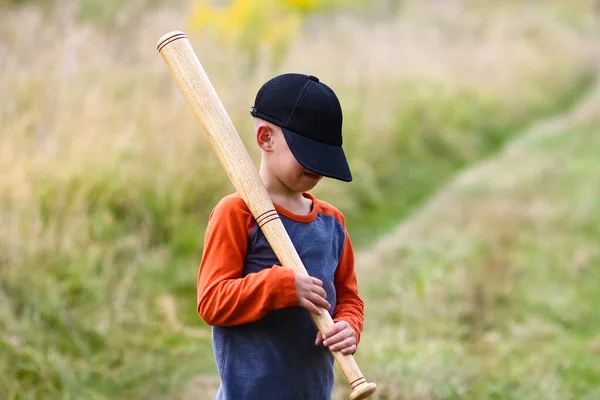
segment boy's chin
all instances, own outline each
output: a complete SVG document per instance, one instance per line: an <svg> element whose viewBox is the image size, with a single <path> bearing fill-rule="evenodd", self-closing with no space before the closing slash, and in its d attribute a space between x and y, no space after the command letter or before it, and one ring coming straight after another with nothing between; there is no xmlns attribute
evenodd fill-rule
<svg viewBox="0 0 600 400"><path fill-rule="evenodd" d="M294 190L297 192L304 192L309 191L315 188L319 182L321 180L314 180L302 179L302 181L297 183L295 186Z"/></svg>
<svg viewBox="0 0 600 400"><path fill-rule="evenodd" d="M310 171L304 171L303 176L304 179L317 182L321 180L322 178L322 176L316 173L314 173Z"/></svg>

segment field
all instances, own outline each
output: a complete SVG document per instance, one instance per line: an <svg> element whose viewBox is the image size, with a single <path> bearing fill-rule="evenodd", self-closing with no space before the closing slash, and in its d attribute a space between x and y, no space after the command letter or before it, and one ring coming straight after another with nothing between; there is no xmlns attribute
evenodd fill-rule
<svg viewBox="0 0 600 400"><path fill-rule="evenodd" d="M218 383L211 347L210 330L195 314L195 281L206 220L217 199L233 190L192 114L154 48L156 40L169 30L185 30L256 163L260 156L252 142L248 109L259 86L274 73L292 70L314 74L336 89L344 108L346 148L356 181L348 185L325 181L314 193L336 204L347 216L349 230L358 251L357 268L367 311L365 329L357 358L366 376L380 386L377 399L597 399L600 366L599 269L599 134L597 74L598 66L598 21L591 1L405 1L396 13L375 6L362 16L346 10L310 15L297 36L290 36L284 54L262 46L253 55L220 41L216 33L195 25L188 3L142 5L142 0L109 11L90 1L0 5L0 129L0 394L6 399L210 399ZM335 397L342 398L346 386L341 377Z"/></svg>
<svg viewBox="0 0 600 400"><path fill-rule="evenodd" d="M596 399L600 394L597 383L600 376L600 329L597 304L600 299L597 283L600 277L598 239L598 201L595 193L600 186L597 153L600 148L597 108L600 103L600 91L596 89L573 113L535 127L514 141L499 155L461 174L407 222L381 241L376 251L362 254L362 265L375 264L360 271L368 300L367 311L372 329L365 331L362 360L387 385L384 398L563 399Z"/></svg>

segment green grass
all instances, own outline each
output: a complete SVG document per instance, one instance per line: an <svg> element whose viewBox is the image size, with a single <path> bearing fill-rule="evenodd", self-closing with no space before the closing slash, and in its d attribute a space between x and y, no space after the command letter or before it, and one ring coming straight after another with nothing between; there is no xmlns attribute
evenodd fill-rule
<svg viewBox="0 0 600 400"><path fill-rule="evenodd" d="M361 270L360 277L367 302L367 321L358 358L366 375L382 385L378 399L428 398L443 399L591 399L599 397L600 357L597 343L600 336L599 302L600 254L597 244L600 239L600 174L600 126L597 119L515 142L506 153L453 183L412 220L409 234L398 240L393 256L381 265Z"/></svg>
<svg viewBox="0 0 600 400"><path fill-rule="evenodd" d="M386 149L376 149L381 155L380 160L373 156L374 168L379 173L370 183L376 190L367 189L353 194L357 199L356 207L346 214L347 222L354 241L360 247L371 242L373 237L387 232L409 214L459 170L497 151L504 144L533 121L570 109L594 83L595 75L584 71L574 75L571 83L550 98L530 103L516 111L498 99L476 90L463 89L447 92L434 84L427 97L409 107L399 108L395 114L396 123L391 141L385 143ZM427 83L420 81L399 88L399 92L410 96L413 90L422 90ZM350 135L359 135L363 133L350 131Z"/></svg>
<svg viewBox="0 0 600 400"><path fill-rule="evenodd" d="M45 20L32 8L18 8L0 16L1 39L8 50L0 85L13 101L0 103L0 161L0 393L7 399L143 399L208 398L216 383L209 330L195 314L195 281L207 216L219 197L233 190L153 47L160 28L172 24L171 13L140 15L140 23L129 27L134 34L118 39L75 21ZM477 209L491 179L482 180L468 197L452 204L432 221L424 216L413 243L399 252L396 264L361 265L361 274L368 311L365 338L359 356L369 378L377 381L388 399L403 393L430 398L457 398L479 393L480 398L535 392L538 376L542 385L556 374L578 383L559 390L587 392L594 375L594 360L579 344L593 339L595 326L586 326L595 292L590 279L580 286L559 273L547 277L537 259L555 266L579 241L538 243L533 232L584 232L592 238L597 226L582 216L581 227L569 218L544 220L544 215L521 222L531 232L510 245L520 250L507 259L494 242L462 229L471 208ZM567 44L560 46L524 35L520 18L506 30L491 12L484 25L500 35L492 40L455 23L447 28L470 39L453 43L461 52L449 54L430 44L419 47L418 57L395 60L406 71L385 70L388 48L373 46L381 37L360 23L352 26L352 53L334 39L350 31L324 31L327 54L309 38L294 44L317 74L330 76L344 104L347 130L346 148L357 180L349 186L325 181L317 193L343 209L358 249L367 247L436 192L455 172L497 151L522 128L547 115L568 110L592 82L585 38L542 13L534 14L543 37ZM247 105L264 76L239 79L233 54L192 37L202 59L244 139L249 143ZM566 186L542 185L539 198L562 198L566 189L576 185L582 197L563 197L567 208L595 203L589 156L595 149L591 143L586 158L571 157L563 143L531 144L531 151L561 157L561 164L574 166L569 176L549 175ZM496 264L536 265L523 284L508 285L508 295L485 286ZM529 359L527 347L542 336L559 340L561 347L544 346L541 360L560 360L560 348L571 349L578 359L547 371L538 359ZM480 43L507 62L503 66L487 65L485 75L467 56L477 53ZM388 33L401 37L420 37L421 28L408 29L390 24ZM513 322L525 325L525 340L502 342L513 331ZM374 64L367 69L355 65L356 52L368 50ZM597 260L598 254L584 246L577 256L578 265ZM519 177L537 169L533 166L507 175L499 166L497 179ZM479 269L472 284L465 266L483 264L491 269ZM528 201L525 192L507 193L506 202ZM428 66L443 65L442 71L416 72L425 58ZM488 340L500 342L499 358L483 345ZM533 367L532 378L518 385L524 366ZM353 66L337 79L336 62ZM538 332L537 321L546 318L550 333ZM39 32L44 45L29 40L31 31ZM538 286L530 299L524 283ZM507 217L494 222L508 232ZM505 373L495 381L486 378L497 371ZM549 303L550 291L562 293ZM300 59L290 65L308 68ZM365 77L359 82L352 81L355 73Z"/></svg>
<svg viewBox="0 0 600 400"><path fill-rule="evenodd" d="M561 160L558 168L548 173L553 185L542 185L537 179L500 194L484 189L488 178L493 182L494 173L467 189L469 195L449 203L441 227L454 233L449 238L436 238L437 221L426 227L427 235L417 236L399 253L395 264L371 266L362 272L363 292L368 308L366 331L360 359L369 377L382 385L382 398L399 399L402 392L434 398L534 398L546 380L560 379L559 396L572 392L588 395L595 375L600 372L587 348L599 328L592 314L599 297L594 285L600 277L591 266L582 266L582 275L571 276L562 266L582 247L586 265L598 257L592 245L598 236L594 173L598 142L591 127L566 132L551 142L535 143L523 156L529 160L525 170L547 170L535 163L536 155L551 163ZM150 185L148 195L142 192L140 208L122 205L133 192L123 187L98 209L91 203L92 231L84 252L76 251L77 237L72 246L40 250L25 257L30 274L8 274L0 284L2 330L0 368L0 386L13 398L80 398L168 398L185 391L189 381L200 374L215 375L208 328L199 323L194 311L194 277L197 258L190 256L201 233L195 223L160 225L179 204ZM478 206L498 197L517 210L537 199L559 204L567 211L581 209L584 214L574 221L569 213L548 218L524 217L487 221L488 216L477 214ZM477 225L489 222L489 240L462 230L464 219L450 220L453 212ZM506 276L508 289L489 288L487 282L497 265ZM396 212L393 201L374 206L375 212ZM500 176L519 176L518 163L507 161L512 170L502 170ZM451 165L452 153L447 159L434 157L428 165L436 172L435 164ZM42 221L51 217L59 203L50 203L48 212L41 210ZM423 197L436 186L433 181L421 191ZM136 233L140 225L150 224L150 229ZM509 238L510 253L500 247ZM470 283L468 265L477 279ZM513 336L522 325L522 338ZM91 191L103 194L102 185ZM461 214L466 207L470 212L469 218ZM423 200L416 195L412 207ZM172 309L167 305L171 298L176 303ZM442 183L444 176L431 173ZM531 376L522 383L523 374Z"/></svg>

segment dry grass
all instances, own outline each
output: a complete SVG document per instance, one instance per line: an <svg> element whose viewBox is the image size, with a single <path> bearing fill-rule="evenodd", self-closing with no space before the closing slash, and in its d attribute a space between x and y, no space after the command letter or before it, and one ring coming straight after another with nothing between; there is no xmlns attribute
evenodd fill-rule
<svg viewBox="0 0 600 400"><path fill-rule="evenodd" d="M156 9L135 15L124 12L112 30L78 22L72 3L64 2L45 14L32 4L0 12L0 91L8 101L0 102L0 327L0 390L13 398L165 398L179 395L191 375L215 372L206 328L193 313L195 274L206 216L219 197L232 189L153 45L165 31L186 28L185 11ZM592 37L585 3L497 6L466 3L446 8L435 2L413 2L399 18L362 19L342 15L315 18L306 32L292 43L290 54L276 71L263 64L252 75L241 69L241 58L235 51L222 47L203 31L189 36L225 105L247 143L251 144L248 108L259 85L274 73L291 70L315 73L340 94L346 116L347 150L357 180L351 186L326 182L317 194L335 202L347 215L358 243L364 244L396 222L455 171L497 149L520 126L569 106L590 81ZM394 325L394 312L377 321L377 330L397 338L407 333ZM413 352L415 359L436 355L444 345L434 341ZM395 282L384 299L391 304L402 285ZM384 344L372 343L373 355L388 351ZM380 294L367 292L367 301L378 302ZM455 355L447 349L441 367ZM402 196L403 201L394 200L391 194ZM388 363L377 358L385 371Z"/></svg>

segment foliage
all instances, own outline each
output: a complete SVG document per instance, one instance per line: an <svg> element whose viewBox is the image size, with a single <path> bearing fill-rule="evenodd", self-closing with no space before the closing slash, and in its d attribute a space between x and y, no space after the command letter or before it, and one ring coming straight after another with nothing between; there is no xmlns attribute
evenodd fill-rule
<svg viewBox="0 0 600 400"><path fill-rule="evenodd" d="M163 27L181 23L185 16L162 9L147 10L131 17L128 35L112 35L57 12L55 20L42 18L34 7L17 8L0 16L3 59L0 89L12 101L0 102L0 392L5 398L124 399L210 398L216 382L209 330L195 315L195 280L207 215L218 199L232 189L193 116L153 46ZM582 350L597 326L585 323L595 298L593 269L585 267L571 282L557 270L586 236L591 244L597 237L594 212L597 141L585 141L594 131L589 126L560 136L560 141L538 143L519 156L533 162L518 168L515 158L497 167L479 183L503 187L521 177L523 184L502 203L488 203L502 197L494 190L484 204L478 203L479 185L450 202L441 197L441 209L420 221L421 231L409 231L413 241L406 253L399 251L392 261L358 264L368 314L359 357L367 375L380 384L382 397L466 398L470 395L486 398L536 393L535 379L560 376L566 392L583 393L593 391L594 359ZM444 16L437 6L373 26L356 19L319 26L319 44L303 31L292 40L284 66L309 69L334 86L344 105L346 150L356 178L350 186L324 180L317 194L337 205L348 217L349 229L359 252L433 196L456 172L497 151L521 129L534 121L569 109L592 84L588 37L556 21L550 9L526 9L507 16L497 12ZM247 106L267 73L239 75L236 49L189 35L222 99L246 143L251 144L251 124ZM470 213L487 226L503 227L504 238L519 237L510 248L518 262L519 290L476 289L488 282L501 281L490 266L507 263L495 239L465 232ZM508 328L532 315L548 318L560 347L546 346L544 359L537 363L527 347L532 341L512 340ZM513 226L508 218L480 219L482 209L494 215L506 204L525 213L529 204L543 204L547 196L554 203ZM466 351L481 344L481 337L494 338L495 332L506 336L497 350L484 348L490 358ZM574 264L586 266L595 256L586 241ZM581 359L558 365L562 349L572 349ZM543 185L534 171L543 171L560 185ZM528 367L532 378L519 387L520 365ZM539 339L535 317L523 329ZM541 232L550 239L547 248L531 239ZM568 286L566 298L553 297L562 283ZM562 231L576 234L576 241L563 241ZM546 168L559 159L559 170ZM465 361L464 369L457 369L456 360ZM480 329L476 316L486 315ZM577 218L563 210L578 210ZM247 146L257 161L256 148ZM546 359L555 370L545 370Z"/></svg>
<svg viewBox="0 0 600 400"><path fill-rule="evenodd" d="M230 46L241 52L247 53L248 65L250 72L256 67L262 50L266 50L273 68L277 67L283 60L290 44L300 33L307 18L314 14L339 8L355 6L360 1L356 0L232 0L223 4L213 5L214 1L208 0L195 0L190 19L191 27L196 30L207 29L217 33L218 38L224 46Z"/></svg>

